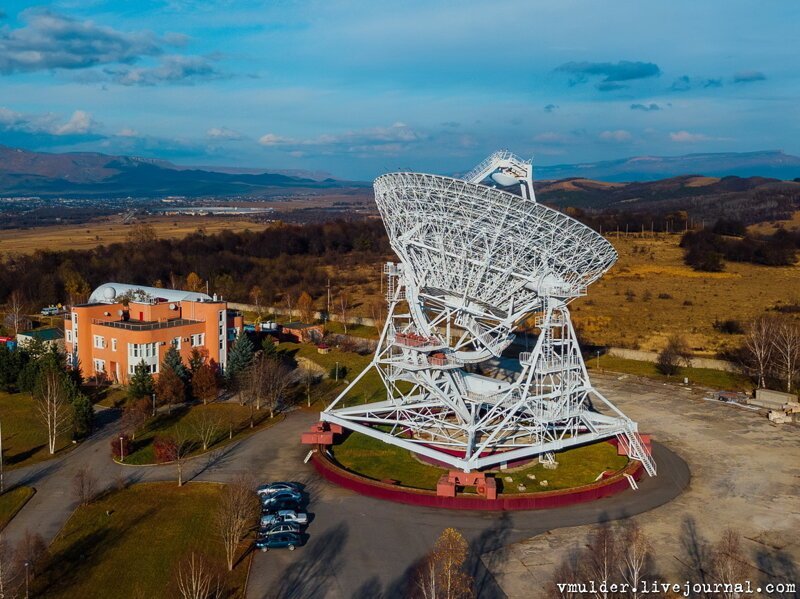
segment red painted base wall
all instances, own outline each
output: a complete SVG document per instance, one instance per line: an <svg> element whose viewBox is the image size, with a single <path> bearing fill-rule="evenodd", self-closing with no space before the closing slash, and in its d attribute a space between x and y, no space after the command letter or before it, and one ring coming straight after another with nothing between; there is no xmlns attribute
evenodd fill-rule
<svg viewBox="0 0 800 599"><path fill-rule="evenodd" d="M587 485L567 490L557 490L534 493L500 496L494 500L488 500L478 496L469 494L460 494L453 498L437 496L434 491L417 490L379 482L349 472L334 463L326 454L324 446L319 446L312 458L313 464L322 477L333 483L370 497L413 505L465 510L530 510L562 507L591 501L616 494L631 487L624 474L631 474L637 481L642 477L644 470L640 462L636 461L630 463L624 470L609 478Z"/></svg>

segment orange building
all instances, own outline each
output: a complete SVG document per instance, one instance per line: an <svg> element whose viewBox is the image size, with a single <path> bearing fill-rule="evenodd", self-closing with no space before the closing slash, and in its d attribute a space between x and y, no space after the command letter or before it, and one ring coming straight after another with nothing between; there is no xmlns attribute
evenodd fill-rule
<svg viewBox="0 0 800 599"><path fill-rule="evenodd" d="M228 349L243 328L243 318L238 312L228 309L225 301L200 293L114 283L108 283L97 288L90 297L88 303L72 307L65 319L65 349L71 366L80 368L84 377L102 377L125 384L134 371L135 366L144 361L151 373L157 375L166 351L174 345L183 359L187 363L193 347L199 349L224 369L227 363Z"/></svg>

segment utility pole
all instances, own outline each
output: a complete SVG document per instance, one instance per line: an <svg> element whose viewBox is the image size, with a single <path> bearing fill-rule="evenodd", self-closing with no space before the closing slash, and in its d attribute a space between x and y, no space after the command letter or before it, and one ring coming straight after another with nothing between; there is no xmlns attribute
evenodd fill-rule
<svg viewBox="0 0 800 599"><path fill-rule="evenodd" d="M326 321L330 319L331 294L330 287L330 280L328 277L327 284L327 300L326 317Z"/></svg>
<svg viewBox="0 0 800 599"><path fill-rule="evenodd" d="M4 483L3 462L3 458L2 435L2 425L0 421L0 494L4 493Z"/></svg>

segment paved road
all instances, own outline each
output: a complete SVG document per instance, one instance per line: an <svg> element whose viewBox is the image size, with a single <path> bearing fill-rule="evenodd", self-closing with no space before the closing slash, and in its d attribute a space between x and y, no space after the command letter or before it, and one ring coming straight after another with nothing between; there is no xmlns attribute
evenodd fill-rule
<svg viewBox="0 0 800 599"><path fill-rule="evenodd" d="M294 480L304 483L312 499L308 509L312 517L307 545L293 552L277 551L255 555L248 590L248 598L288 598L403 597L409 569L428 551L443 528L453 526L461 530L471 544L472 568L481 598L504 596L479 558L485 553L552 529L626 517L659 506L679 494L690 480L686 463L663 446L653 445L659 472L658 478L642 480L639 491L627 491L612 498L573 507L532 512L491 513L461 512L407 506L363 497L320 480L311 466L302 463L308 449L298 444L299 435L317 419L311 412L295 411L279 424L248 437L211 456L194 459L186 466L187 477L194 480L228 482L241 472L253 473L261 480ZM104 489L118 483L174 479L174 466L128 467L115 464L109 458L109 442L118 435L117 411L104 409L99 415L100 429L78 448L58 459L9 473L9 482L34 485L38 492L9 525L3 535L12 544L28 530L39 532L49 543L75 508L71 486L72 476L82 467L89 467Z"/></svg>

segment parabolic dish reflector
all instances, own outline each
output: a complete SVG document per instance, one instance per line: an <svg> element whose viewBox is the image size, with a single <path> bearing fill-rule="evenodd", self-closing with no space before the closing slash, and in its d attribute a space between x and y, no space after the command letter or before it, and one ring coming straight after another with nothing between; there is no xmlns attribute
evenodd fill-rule
<svg viewBox="0 0 800 599"><path fill-rule="evenodd" d="M574 294L599 278L616 260L617 254L612 245L593 230L568 216L529 199L483 185L442 176L413 173L394 173L380 176L375 183L376 202L387 229L391 244L420 287L440 289L454 295L477 300L489 306L504 306L512 299L525 303L539 292L542 285L563 287L566 296Z"/></svg>

